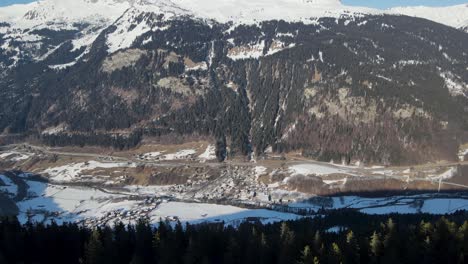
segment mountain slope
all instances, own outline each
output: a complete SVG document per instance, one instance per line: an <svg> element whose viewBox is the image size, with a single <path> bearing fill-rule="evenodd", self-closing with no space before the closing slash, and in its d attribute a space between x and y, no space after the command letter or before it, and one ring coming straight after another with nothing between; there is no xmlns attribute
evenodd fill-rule
<svg viewBox="0 0 468 264"><path fill-rule="evenodd" d="M335 160L381 163L413 163L444 159L455 160L460 144L467 143L468 63L468 35L451 27L414 17L363 13L363 9L348 10L336 1L308 1L286 0L270 2L257 0L258 10L250 6L246 14L244 9L230 8L230 1L224 0L210 6L208 0L203 0L196 6L185 0L103 1L79 0L73 4L88 6L72 16L64 12L70 2L66 0L55 6L54 15L41 15L54 0L21 6L43 11L27 15L34 25L29 28L19 19L10 18L0 26L0 130L4 135L17 134L27 135L52 145L101 145L128 149L148 138L175 143L191 139L207 138L217 145L217 158L250 157L272 151L283 153L300 151L303 155L326 161ZM89 20L90 11L101 15L100 5L116 7L108 14ZM317 8L309 13L324 17L308 18L309 6ZM288 20L271 20L277 16ZM235 18L237 22L222 22Z"/></svg>
<svg viewBox="0 0 468 264"><path fill-rule="evenodd" d="M468 92L467 51L468 36L460 31L425 20L398 16L380 16L323 18L310 25L280 21L266 21L252 26L223 24L184 17L129 10L100 34L79 61L64 68L50 67L48 60L18 65L2 77L1 116L0 129L7 133L26 133L38 135L48 144L98 144L128 147L138 143L141 137L155 137L174 143L183 135L188 138L202 136L217 142L218 157L261 155L270 148L278 152L301 151L305 155L324 160L359 160L367 162L392 163L418 162L437 159L455 159L459 144L463 143L468 121L465 117Z"/></svg>
<svg viewBox="0 0 468 264"><path fill-rule="evenodd" d="M388 14L399 14L423 18L437 22L446 25L457 28L465 27L468 26L468 4L459 5L444 7L427 7L423 6L411 7L399 7L388 10Z"/></svg>

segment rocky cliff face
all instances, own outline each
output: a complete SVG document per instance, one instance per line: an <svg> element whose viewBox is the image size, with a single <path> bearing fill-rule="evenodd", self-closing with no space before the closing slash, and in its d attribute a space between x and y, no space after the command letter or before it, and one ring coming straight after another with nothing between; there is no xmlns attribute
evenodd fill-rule
<svg viewBox="0 0 468 264"><path fill-rule="evenodd" d="M214 22L187 16L174 16L149 12L134 12L130 9L110 26L102 30L83 24L69 30L36 30L33 35L40 36L40 40L22 41L0 37L1 54L0 97L0 130L5 134L24 133L37 136L46 143L61 145L98 144L122 148L135 146L144 137L154 137L179 143L185 137L207 136L217 143L217 153L220 160L226 157L260 155L271 150L278 152L300 151L306 156L326 160L360 161L382 163L409 163L443 159L455 159L459 144L466 141L468 102L468 35L458 30L422 19L389 15L367 16L343 15L337 18L321 18L310 24L298 22L266 21L250 25ZM76 38L94 35L89 44L77 49ZM50 51L43 47L56 47Z"/></svg>

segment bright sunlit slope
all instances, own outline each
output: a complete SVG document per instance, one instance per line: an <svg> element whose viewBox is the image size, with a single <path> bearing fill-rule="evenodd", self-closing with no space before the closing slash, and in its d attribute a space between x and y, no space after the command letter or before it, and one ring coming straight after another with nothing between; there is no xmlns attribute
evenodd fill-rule
<svg viewBox="0 0 468 264"><path fill-rule="evenodd" d="M400 14L428 19L439 23L458 28L460 28L468 25L468 4L461 4L463 5L458 5L446 7L428 7L424 6L412 7L400 7L389 9L388 12L392 14Z"/></svg>

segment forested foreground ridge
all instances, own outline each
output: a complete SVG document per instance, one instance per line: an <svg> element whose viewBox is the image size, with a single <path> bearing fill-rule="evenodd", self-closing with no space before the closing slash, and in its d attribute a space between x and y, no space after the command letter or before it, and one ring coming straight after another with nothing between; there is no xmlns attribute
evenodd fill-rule
<svg viewBox="0 0 468 264"><path fill-rule="evenodd" d="M0 263L171 263L299 263L468 263L468 224L466 212L443 217L426 215L368 216L350 212L340 212L326 217L266 225L251 223L245 223L236 228L226 227L222 224L188 225L160 222L156 229L142 220L134 226L126 226L117 223L114 227L104 227L91 230L75 224L55 225L29 224L22 226L14 219L1 219L0 224Z"/></svg>

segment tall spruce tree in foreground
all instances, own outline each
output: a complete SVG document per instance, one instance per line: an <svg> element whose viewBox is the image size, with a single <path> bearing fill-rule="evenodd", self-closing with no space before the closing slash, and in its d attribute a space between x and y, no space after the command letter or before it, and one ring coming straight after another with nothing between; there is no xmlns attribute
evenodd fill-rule
<svg viewBox="0 0 468 264"><path fill-rule="evenodd" d="M104 248L102 242L101 243L100 233L98 230L94 230L91 234L89 240L86 244L85 249L85 259L84 263L87 264L100 264L104 262Z"/></svg>

